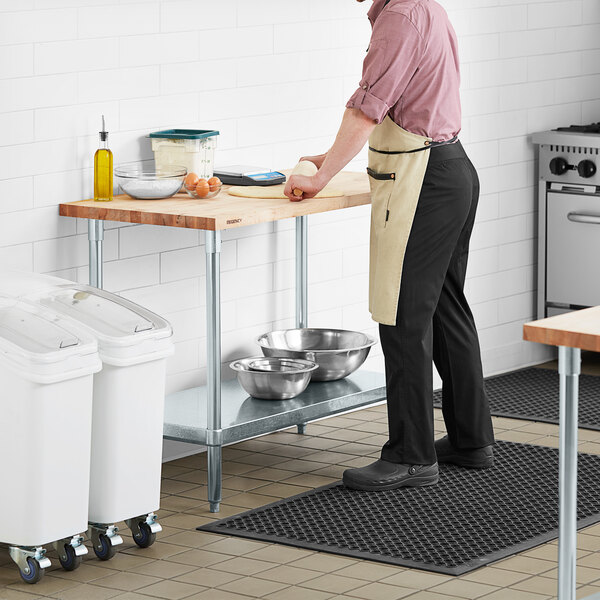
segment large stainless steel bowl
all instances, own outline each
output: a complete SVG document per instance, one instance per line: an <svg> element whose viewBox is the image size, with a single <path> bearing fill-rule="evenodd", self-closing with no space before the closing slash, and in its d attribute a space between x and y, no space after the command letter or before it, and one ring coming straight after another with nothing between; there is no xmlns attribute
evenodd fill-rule
<svg viewBox="0 0 600 600"><path fill-rule="evenodd" d="M276 358L262 356L245 358L231 362L230 367L237 373L238 381L247 393L253 397L268 400L284 400L294 398L303 392L310 382L312 373L316 371L317 366L314 362L302 359Z"/></svg>
<svg viewBox="0 0 600 600"><path fill-rule="evenodd" d="M331 381L343 378L351 374L363 364L376 340L365 334L360 332L332 329L300 328L285 330L275 331L261 335L257 340L265 356L276 356L305 359L317 363L319 368L312 374L312 381Z"/></svg>

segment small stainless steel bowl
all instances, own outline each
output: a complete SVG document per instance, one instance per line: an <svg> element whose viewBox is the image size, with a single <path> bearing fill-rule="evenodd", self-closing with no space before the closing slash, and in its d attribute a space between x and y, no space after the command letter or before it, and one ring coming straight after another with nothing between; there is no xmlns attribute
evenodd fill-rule
<svg viewBox="0 0 600 600"><path fill-rule="evenodd" d="M306 360L293 358L257 357L251 357L233 361L229 366L237 373L237 377L240 384L248 394L255 398L270 400L284 400L294 398L303 392L310 382L312 373L318 368L314 362Z"/></svg>
<svg viewBox="0 0 600 600"><path fill-rule="evenodd" d="M285 330L275 331L261 335L257 340L265 356L274 357L285 357L312 361L318 364L318 368L312 375L312 381L331 381L341 379L349 375L360 367L366 359L372 346L377 342L365 333L345 330L308 328Z"/></svg>

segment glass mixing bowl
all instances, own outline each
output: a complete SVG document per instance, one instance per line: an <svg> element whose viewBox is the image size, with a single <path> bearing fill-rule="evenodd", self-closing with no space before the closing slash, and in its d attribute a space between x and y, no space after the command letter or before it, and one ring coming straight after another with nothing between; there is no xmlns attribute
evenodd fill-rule
<svg viewBox="0 0 600 600"><path fill-rule="evenodd" d="M124 193L135 199L148 200L156 200L169 198L180 191L187 173L187 168L178 166L173 166L157 168L153 162L146 163L142 162L130 163L117 166L114 171L116 181Z"/></svg>

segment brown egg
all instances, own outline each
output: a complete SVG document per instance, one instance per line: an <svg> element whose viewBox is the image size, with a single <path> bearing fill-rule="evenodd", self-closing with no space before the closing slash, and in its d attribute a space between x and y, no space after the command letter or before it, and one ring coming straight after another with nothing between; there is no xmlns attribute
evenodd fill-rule
<svg viewBox="0 0 600 600"><path fill-rule="evenodd" d="M196 173L192 172L189 172L184 181L184 186L185 184L186 189L192 190L195 189L198 183L199 179L200 179Z"/></svg>
<svg viewBox="0 0 600 600"><path fill-rule="evenodd" d="M196 186L196 193L199 198L205 198L210 192L210 187L208 181L205 179L199 179Z"/></svg>
<svg viewBox="0 0 600 600"><path fill-rule="evenodd" d="M208 181L210 192L214 192L217 191L222 184L221 180L217 177L212 176Z"/></svg>

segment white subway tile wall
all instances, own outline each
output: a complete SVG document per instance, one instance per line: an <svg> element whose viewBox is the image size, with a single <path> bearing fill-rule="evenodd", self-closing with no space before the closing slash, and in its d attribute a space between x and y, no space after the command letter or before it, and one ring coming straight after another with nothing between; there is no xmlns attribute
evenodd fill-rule
<svg viewBox="0 0 600 600"><path fill-rule="evenodd" d="M371 3L358 4L352 0L161 0L0 0L0 247L0 265L87 280L87 241L85 223L58 216L57 204L92 195L92 161L101 114L106 116L116 163L152 157L147 132L167 127L217 128L221 131L216 161L221 165L243 162L283 168L293 165L300 155L322 152L331 145L346 100L356 87L370 33L365 12ZM463 141L480 173L483 194L472 242L467 290L479 328L486 373L491 373L535 362L546 356L544 349L521 341L521 324L535 315L535 155L530 133L565 124L600 120L600 2L596 0L443 0L459 35L463 72ZM107 288L163 314L173 322L177 351L169 363L168 392L203 382L206 357L204 236L201 231L107 223L105 250ZM223 232L223 362L258 350L253 338L270 328L294 326L294 229L292 220ZM378 335L367 311L369 209L364 207L309 218L309 324L362 330ZM368 365L382 370L381 352L375 347ZM363 151L350 167L362 171L367 161Z"/></svg>

